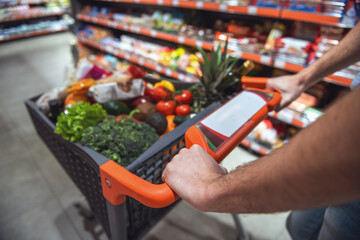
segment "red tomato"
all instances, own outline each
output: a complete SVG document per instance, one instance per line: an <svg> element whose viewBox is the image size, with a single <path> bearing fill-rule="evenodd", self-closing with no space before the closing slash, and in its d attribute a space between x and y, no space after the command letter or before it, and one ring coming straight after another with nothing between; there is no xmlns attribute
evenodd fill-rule
<svg viewBox="0 0 360 240"><path fill-rule="evenodd" d="M133 100L132 105L133 108L136 108L137 105L141 103L149 102L151 103L153 102L151 97L147 96L149 95L144 95L144 96L136 98L137 99Z"/></svg>
<svg viewBox="0 0 360 240"><path fill-rule="evenodd" d="M184 90L180 95L177 95L175 96L175 100L181 103L186 104L191 104L193 100L193 97L191 91L187 90Z"/></svg>
<svg viewBox="0 0 360 240"><path fill-rule="evenodd" d="M175 111L176 113L176 115L181 116L185 116L191 113L191 107L189 105L185 104L183 105L177 106Z"/></svg>
<svg viewBox="0 0 360 240"><path fill-rule="evenodd" d="M137 79L139 78L143 78L146 74L146 72L140 68L136 66L131 65L130 67L129 65L128 71L131 73L132 77Z"/></svg>
<svg viewBox="0 0 360 240"><path fill-rule="evenodd" d="M156 105L156 107L157 111L165 115L165 116L174 114L175 110L175 106L176 106L174 101L172 100L168 101L159 101Z"/></svg>
<svg viewBox="0 0 360 240"><path fill-rule="evenodd" d="M146 88L144 92L145 97L146 96L148 96L152 99L155 100L154 97L154 89L148 88Z"/></svg>
<svg viewBox="0 0 360 240"><path fill-rule="evenodd" d="M153 99L156 101L159 101L167 99L171 97L171 92L169 92L166 88L162 86L159 86L155 88L154 91Z"/></svg>

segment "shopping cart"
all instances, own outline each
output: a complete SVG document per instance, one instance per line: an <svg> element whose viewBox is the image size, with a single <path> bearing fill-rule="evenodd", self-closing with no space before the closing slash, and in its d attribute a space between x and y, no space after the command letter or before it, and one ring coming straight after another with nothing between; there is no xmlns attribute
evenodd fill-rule
<svg viewBox="0 0 360 240"><path fill-rule="evenodd" d="M221 102L215 102L202 111L173 130L160 139L125 169L91 149L80 144L64 140L61 136L54 133L55 123L42 113L35 102L38 97L26 100L25 104L38 134L88 201L89 205L95 216L101 224L110 239L139 239L145 234L172 208L178 203L177 197L167 185L162 182L162 172L167 164L185 145L184 134L189 128L220 106ZM105 171L114 167L124 175L111 176ZM253 82L249 81L246 86L263 87L265 82L261 81ZM140 188L141 194L137 195L126 191ZM242 229L239 219L233 215L237 228ZM129 181L121 181L125 179L135 179L135 182ZM134 183L141 184L134 187ZM246 238L243 232L241 237ZM134 199L138 198L141 202ZM176 88L181 88L181 85Z"/></svg>

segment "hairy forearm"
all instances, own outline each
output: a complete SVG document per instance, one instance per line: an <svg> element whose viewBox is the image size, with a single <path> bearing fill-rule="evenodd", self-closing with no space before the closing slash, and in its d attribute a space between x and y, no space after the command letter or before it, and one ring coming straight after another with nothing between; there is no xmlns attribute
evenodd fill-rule
<svg viewBox="0 0 360 240"><path fill-rule="evenodd" d="M288 144L269 155L245 166L239 168L213 182L209 188L205 210L223 212L273 212L294 209L301 209L322 206L360 199L360 116L360 87L330 107L324 116L294 137Z"/></svg>
<svg viewBox="0 0 360 240"><path fill-rule="evenodd" d="M300 84L302 85L304 90L327 76L352 64L360 60L360 44L358 44L360 37L360 23L358 23L340 42L337 46L334 47L320 58L312 64L298 73L299 77L301 80Z"/></svg>

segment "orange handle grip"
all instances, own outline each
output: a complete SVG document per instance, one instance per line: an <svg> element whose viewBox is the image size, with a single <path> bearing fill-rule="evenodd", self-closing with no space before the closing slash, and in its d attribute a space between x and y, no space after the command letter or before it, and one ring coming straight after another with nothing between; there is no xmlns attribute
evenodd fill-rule
<svg viewBox="0 0 360 240"><path fill-rule="evenodd" d="M111 160L100 166L100 173L104 197L114 205L119 205L125 202L126 196L130 196L145 205L154 208L162 208L168 206L176 201L178 198L177 194L165 183L161 184L153 184L135 175L119 165Z"/></svg>
<svg viewBox="0 0 360 240"><path fill-rule="evenodd" d="M242 86L246 88L252 88L261 89L265 89L267 84L268 78L262 77L249 77L243 76L241 79Z"/></svg>

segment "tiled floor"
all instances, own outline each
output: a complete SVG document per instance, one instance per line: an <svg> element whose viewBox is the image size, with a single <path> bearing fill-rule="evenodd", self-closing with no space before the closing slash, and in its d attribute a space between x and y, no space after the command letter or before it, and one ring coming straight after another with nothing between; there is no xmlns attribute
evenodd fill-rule
<svg viewBox="0 0 360 240"><path fill-rule="evenodd" d="M78 213L82 210L76 207L77 203L85 204L84 198L37 135L25 108L23 103L26 99L58 86L64 81L67 67L71 65L69 42L73 37L70 33L65 33L0 44L0 157L0 240L7 240L58 240L84 240L107 239L100 225L95 221L86 220ZM148 240L173 239L235 239L236 231L231 214L200 213L183 202L178 205L157 224L144 238ZM290 239L285 229L285 221L287 213L278 214L240 215L246 231L251 235L252 239ZM244 162L257 158L239 148L234 151L225 161L223 165L231 169Z"/></svg>

